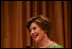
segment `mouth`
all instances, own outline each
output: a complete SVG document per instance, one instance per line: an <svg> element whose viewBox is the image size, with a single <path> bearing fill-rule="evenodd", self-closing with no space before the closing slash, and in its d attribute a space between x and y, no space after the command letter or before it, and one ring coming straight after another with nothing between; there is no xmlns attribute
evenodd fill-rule
<svg viewBox="0 0 72 49"><path fill-rule="evenodd" d="M36 38L37 38L39 34L34 34L33 37Z"/></svg>

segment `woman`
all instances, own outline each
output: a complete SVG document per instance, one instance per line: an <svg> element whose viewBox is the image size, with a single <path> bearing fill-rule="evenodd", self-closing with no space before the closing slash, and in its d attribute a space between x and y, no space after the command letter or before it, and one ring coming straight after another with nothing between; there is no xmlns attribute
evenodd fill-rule
<svg viewBox="0 0 72 49"><path fill-rule="evenodd" d="M36 48L63 48L63 47L54 42L49 39L50 33L50 23L48 19L42 16L38 16L36 17L32 17L27 23L27 27L30 33L30 35L32 38L37 44Z"/></svg>

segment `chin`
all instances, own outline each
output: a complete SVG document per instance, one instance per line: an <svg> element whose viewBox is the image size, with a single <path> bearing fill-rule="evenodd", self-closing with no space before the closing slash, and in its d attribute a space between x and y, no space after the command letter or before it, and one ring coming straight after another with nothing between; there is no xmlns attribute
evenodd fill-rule
<svg viewBox="0 0 72 49"><path fill-rule="evenodd" d="M33 40L37 43L38 43L38 40Z"/></svg>
<svg viewBox="0 0 72 49"><path fill-rule="evenodd" d="M38 38L33 40L37 43L38 42L39 42L40 39Z"/></svg>

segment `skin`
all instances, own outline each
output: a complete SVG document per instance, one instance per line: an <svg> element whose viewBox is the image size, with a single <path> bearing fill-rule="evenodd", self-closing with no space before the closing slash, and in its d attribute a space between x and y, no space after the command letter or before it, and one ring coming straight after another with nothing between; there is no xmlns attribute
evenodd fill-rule
<svg viewBox="0 0 72 49"><path fill-rule="evenodd" d="M53 42L47 37L47 35L44 30L42 30L34 21L32 24L31 22L30 29L30 35L36 43L37 43L40 48L44 48Z"/></svg>

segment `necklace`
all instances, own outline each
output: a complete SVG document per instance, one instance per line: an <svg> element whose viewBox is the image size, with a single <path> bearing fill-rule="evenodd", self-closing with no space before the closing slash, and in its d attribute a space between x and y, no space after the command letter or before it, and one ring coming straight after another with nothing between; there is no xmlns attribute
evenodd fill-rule
<svg viewBox="0 0 72 49"><path fill-rule="evenodd" d="M47 41L50 42L46 45L42 47L39 48L44 48L49 47L50 44L51 46L52 41Z"/></svg>

